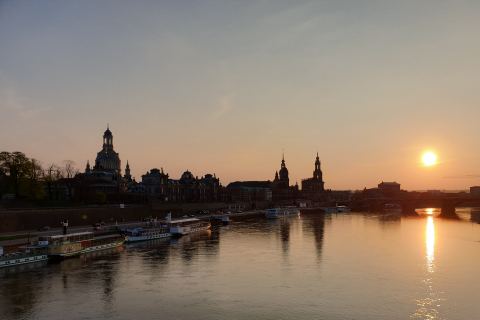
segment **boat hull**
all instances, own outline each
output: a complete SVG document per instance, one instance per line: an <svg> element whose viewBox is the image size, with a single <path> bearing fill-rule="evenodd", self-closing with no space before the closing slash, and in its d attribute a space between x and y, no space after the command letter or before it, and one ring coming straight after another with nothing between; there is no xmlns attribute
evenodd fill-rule
<svg viewBox="0 0 480 320"><path fill-rule="evenodd" d="M48 256L45 254L42 254L38 255L22 257L0 260L0 268L4 268L17 266L26 264L35 263L48 260Z"/></svg>
<svg viewBox="0 0 480 320"><path fill-rule="evenodd" d="M82 250L71 252L58 253L50 254L48 255L49 259L54 260L60 260L69 258L73 257L77 257L83 254L85 254L99 251L106 250L122 246L125 241L121 240L122 241L117 241L110 243L98 245L96 245L84 248Z"/></svg>
<svg viewBox="0 0 480 320"><path fill-rule="evenodd" d="M183 226L177 227L171 227L170 230L171 235L177 237L198 232L205 231L210 229L210 225L206 226L196 227Z"/></svg>
<svg viewBox="0 0 480 320"><path fill-rule="evenodd" d="M171 236L172 235L168 232L169 233L163 233L154 235L134 236L126 236L126 238L125 242L128 243L132 243L137 242L154 240L158 239L167 238Z"/></svg>
<svg viewBox="0 0 480 320"><path fill-rule="evenodd" d="M268 209L265 214L265 217L269 219L276 219L284 217L294 216L298 216L300 215L300 211L296 208L289 208L285 209L280 208L276 209Z"/></svg>

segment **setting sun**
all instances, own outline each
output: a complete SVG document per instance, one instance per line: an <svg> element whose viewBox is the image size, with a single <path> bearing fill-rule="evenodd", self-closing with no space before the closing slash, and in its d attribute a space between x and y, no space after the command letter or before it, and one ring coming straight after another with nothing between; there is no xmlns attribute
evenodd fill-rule
<svg viewBox="0 0 480 320"><path fill-rule="evenodd" d="M437 164L437 156L434 152L430 151L427 151L423 153L422 157L422 161L423 165L428 167L433 166Z"/></svg>

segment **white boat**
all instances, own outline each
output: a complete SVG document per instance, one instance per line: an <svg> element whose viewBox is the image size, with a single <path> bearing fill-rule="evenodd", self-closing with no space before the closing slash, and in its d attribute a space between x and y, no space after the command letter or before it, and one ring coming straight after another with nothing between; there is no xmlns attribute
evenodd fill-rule
<svg viewBox="0 0 480 320"><path fill-rule="evenodd" d="M265 214L266 218L273 219L289 216L295 215L299 216L300 212L298 208L296 207L285 207L281 208L276 208L266 209Z"/></svg>
<svg viewBox="0 0 480 320"><path fill-rule="evenodd" d="M16 266L26 264L35 263L48 260L48 256L44 248L30 247L26 247L25 251L8 254L3 254L3 250L1 250L0 261L0 268Z"/></svg>
<svg viewBox="0 0 480 320"><path fill-rule="evenodd" d="M211 217L211 221L213 222L218 221L225 225L229 224L230 220L230 219L229 215L223 214L225 215L216 215Z"/></svg>
<svg viewBox="0 0 480 320"><path fill-rule="evenodd" d="M118 233L106 233L99 235L97 235L92 232L79 232L77 233L67 234L39 237L38 247L46 247L49 258L64 258L76 256L86 253L109 249L121 246L126 238Z"/></svg>
<svg viewBox="0 0 480 320"><path fill-rule="evenodd" d="M167 226L162 226L158 227L145 228L139 227L131 229L127 229L125 232L125 241L128 243L143 241L153 240L157 239L166 238L171 236L170 232L170 228Z"/></svg>
<svg viewBox="0 0 480 320"><path fill-rule="evenodd" d="M187 218L189 219L172 220L171 219L169 223L170 233L173 236L181 236L192 233L202 231L209 230L211 227L211 223L207 221L203 221L196 218Z"/></svg>
<svg viewBox="0 0 480 320"><path fill-rule="evenodd" d="M347 213L351 212L351 209L349 207L342 205L338 206L336 206L337 213Z"/></svg>

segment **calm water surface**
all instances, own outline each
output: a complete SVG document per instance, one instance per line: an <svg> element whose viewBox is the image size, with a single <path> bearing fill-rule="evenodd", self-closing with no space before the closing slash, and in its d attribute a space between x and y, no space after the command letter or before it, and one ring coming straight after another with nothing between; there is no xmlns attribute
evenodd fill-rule
<svg viewBox="0 0 480 320"><path fill-rule="evenodd" d="M340 215L321 215L309 214L277 221L255 218L234 222L215 231L173 241L157 241L126 247L121 250L68 260L58 264L38 266L0 273L0 319L382 319L480 319L480 280L480 225L468 221L469 213L459 214L459 219L446 219L428 214L413 218L357 214Z"/></svg>

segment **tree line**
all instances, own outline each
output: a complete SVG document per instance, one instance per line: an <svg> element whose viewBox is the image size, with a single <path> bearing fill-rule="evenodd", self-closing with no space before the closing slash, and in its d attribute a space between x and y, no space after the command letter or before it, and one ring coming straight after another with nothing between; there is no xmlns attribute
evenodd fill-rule
<svg viewBox="0 0 480 320"><path fill-rule="evenodd" d="M0 153L0 196L5 197L6 194L14 195L16 199L41 200L59 200L59 193L66 193L68 198L72 199L72 194L74 178L79 172L75 167L75 163L70 160L64 160L60 166L53 163L43 167L39 161L33 158L29 158L23 152L8 152L4 151ZM63 191L59 190L63 188Z"/></svg>

